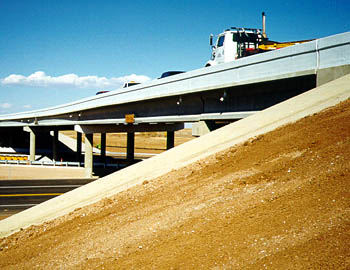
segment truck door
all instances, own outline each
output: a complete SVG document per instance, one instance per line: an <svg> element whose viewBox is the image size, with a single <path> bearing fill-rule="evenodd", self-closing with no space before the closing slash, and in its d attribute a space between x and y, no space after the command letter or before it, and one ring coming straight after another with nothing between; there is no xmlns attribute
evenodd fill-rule
<svg viewBox="0 0 350 270"><path fill-rule="evenodd" d="M224 53L224 47L225 35L220 35L218 38L216 48L215 60L218 64L223 63L225 62Z"/></svg>

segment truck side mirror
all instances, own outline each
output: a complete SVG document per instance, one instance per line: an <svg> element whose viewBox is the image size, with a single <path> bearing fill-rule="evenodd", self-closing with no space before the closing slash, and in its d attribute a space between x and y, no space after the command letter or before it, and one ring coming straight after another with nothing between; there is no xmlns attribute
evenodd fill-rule
<svg viewBox="0 0 350 270"><path fill-rule="evenodd" d="M211 34L210 37L209 42L211 47L213 44L213 34Z"/></svg>

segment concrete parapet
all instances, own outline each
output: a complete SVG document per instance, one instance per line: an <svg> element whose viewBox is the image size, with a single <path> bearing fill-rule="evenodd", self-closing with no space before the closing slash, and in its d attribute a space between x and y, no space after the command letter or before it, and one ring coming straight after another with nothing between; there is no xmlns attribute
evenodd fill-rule
<svg viewBox="0 0 350 270"><path fill-rule="evenodd" d="M64 179L81 178L85 178L85 172L84 168L79 167L67 167L39 166L17 165L8 165L0 164L0 181L5 179L9 180L22 179Z"/></svg>

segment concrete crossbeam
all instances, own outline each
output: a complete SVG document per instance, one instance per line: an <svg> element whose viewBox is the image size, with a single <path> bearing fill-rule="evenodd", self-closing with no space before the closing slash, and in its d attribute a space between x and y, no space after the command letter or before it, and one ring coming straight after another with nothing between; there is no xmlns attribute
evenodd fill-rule
<svg viewBox="0 0 350 270"><path fill-rule="evenodd" d="M84 125L75 125L75 131L86 134L97 133L116 133L127 132L127 133L134 132L132 133L139 132L144 132L167 131L175 131L180 130L184 128L184 123L152 123L148 124L124 124L118 125L114 124Z"/></svg>

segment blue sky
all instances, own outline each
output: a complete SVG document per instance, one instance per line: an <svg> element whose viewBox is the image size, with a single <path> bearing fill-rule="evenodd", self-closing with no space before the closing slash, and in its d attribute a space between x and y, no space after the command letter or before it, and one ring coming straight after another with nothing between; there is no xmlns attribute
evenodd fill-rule
<svg viewBox="0 0 350 270"><path fill-rule="evenodd" d="M142 81L154 79L160 76L162 72L170 70L190 70L201 68L210 57L211 50L208 42L210 33L218 34L230 26L261 28L261 11L267 13L267 33L270 39L278 41L286 41L319 38L350 30L350 0L286 1L246 1L170 0L166 1L156 0L139 1L97 0L0 0L0 114L4 114L32 110L54 106L94 95L97 91L118 89L124 81L136 79Z"/></svg>

